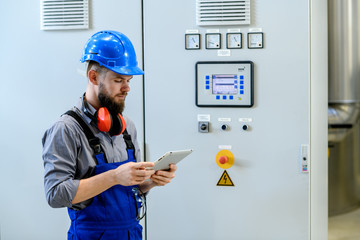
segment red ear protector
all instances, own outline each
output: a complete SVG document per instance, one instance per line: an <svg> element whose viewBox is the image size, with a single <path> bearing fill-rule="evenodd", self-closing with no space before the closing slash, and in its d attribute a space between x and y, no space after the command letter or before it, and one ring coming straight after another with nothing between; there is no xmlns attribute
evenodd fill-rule
<svg viewBox="0 0 360 240"><path fill-rule="evenodd" d="M108 132L111 136L119 135L123 133L125 131L126 127L126 123L123 117L119 113L115 114L110 112L109 111L106 107L102 107L97 110L94 115L91 114L86 101L84 97L83 98L83 109L84 113L94 121L96 122L99 130L104 132Z"/></svg>

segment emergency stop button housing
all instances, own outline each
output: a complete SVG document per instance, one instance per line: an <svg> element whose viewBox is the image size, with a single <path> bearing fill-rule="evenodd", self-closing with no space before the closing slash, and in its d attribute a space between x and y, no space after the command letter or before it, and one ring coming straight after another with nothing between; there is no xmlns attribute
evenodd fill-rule
<svg viewBox="0 0 360 240"><path fill-rule="evenodd" d="M216 156L216 161L217 165L221 168L226 169L231 168L234 163L234 156L231 151L227 150L222 150L218 152Z"/></svg>

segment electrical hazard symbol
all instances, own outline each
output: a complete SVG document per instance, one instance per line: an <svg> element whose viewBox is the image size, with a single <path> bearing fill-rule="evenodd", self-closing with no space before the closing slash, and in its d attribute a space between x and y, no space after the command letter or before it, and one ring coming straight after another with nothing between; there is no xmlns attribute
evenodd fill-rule
<svg viewBox="0 0 360 240"><path fill-rule="evenodd" d="M226 170L225 169L222 175L217 184L217 186L234 186L234 185L231 179Z"/></svg>

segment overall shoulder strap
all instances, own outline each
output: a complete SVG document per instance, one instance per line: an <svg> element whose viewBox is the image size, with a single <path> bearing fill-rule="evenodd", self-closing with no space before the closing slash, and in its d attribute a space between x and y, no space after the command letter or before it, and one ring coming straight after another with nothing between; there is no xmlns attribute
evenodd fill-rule
<svg viewBox="0 0 360 240"><path fill-rule="evenodd" d="M90 147L93 149L96 162L97 162L97 164L101 163L105 163L106 161L105 155L103 150L102 149L99 138L96 137L93 133L89 127L85 122L82 117L79 116L75 111L71 110L70 110L65 113L66 114L74 118L80 125L88 140Z"/></svg>
<svg viewBox="0 0 360 240"><path fill-rule="evenodd" d="M125 129L123 133L123 137L126 145L128 156L130 159L130 154L132 154L134 159L136 159L135 152L135 147L131 139L131 137L128 133L126 129Z"/></svg>

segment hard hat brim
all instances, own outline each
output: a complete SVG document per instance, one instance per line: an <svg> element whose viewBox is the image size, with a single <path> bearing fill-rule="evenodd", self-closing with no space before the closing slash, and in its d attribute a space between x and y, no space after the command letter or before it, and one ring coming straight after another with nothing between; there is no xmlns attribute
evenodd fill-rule
<svg viewBox="0 0 360 240"><path fill-rule="evenodd" d="M144 75L144 71L142 70L138 67L113 67L103 66L114 72L123 75Z"/></svg>

